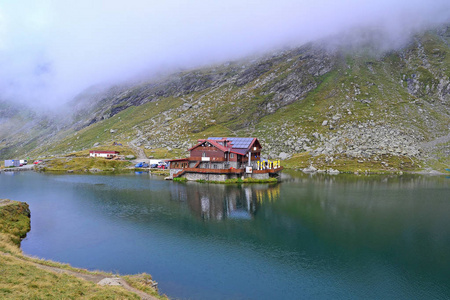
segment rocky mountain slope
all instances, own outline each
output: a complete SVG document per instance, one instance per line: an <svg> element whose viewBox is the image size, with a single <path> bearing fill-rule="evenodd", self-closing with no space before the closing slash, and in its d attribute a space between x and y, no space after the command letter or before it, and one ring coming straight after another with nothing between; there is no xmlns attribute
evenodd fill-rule
<svg viewBox="0 0 450 300"><path fill-rule="evenodd" d="M108 144L116 142L146 149L147 154L167 152L169 156L179 156L199 138L210 136L257 136L263 144L265 156L273 158L294 159L307 153L311 157L320 158L327 162L339 159L378 162L383 163L389 157L399 158L402 164L410 161L416 168L431 167L440 168L450 164L450 28L446 26L438 30L430 31L414 37L403 49L381 53L372 48L364 47L349 50L344 47L330 48L327 44L318 42L256 58L178 73L143 84L116 86L112 88L90 89L75 99L71 106L76 110L73 119L58 122L43 118L33 124L19 122L13 126L5 112L12 112L9 108L0 108L0 157L5 158L14 154L36 155L49 154L62 154L90 148L95 144ZM16 139L11 137L9 126L19 129L21 123L22 128Z"/></svg>

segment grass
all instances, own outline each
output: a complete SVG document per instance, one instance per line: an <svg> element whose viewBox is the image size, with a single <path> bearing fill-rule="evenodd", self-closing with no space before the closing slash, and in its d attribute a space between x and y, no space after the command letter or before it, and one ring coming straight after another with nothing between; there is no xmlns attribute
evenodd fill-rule
<svg viewBox="0 0 450 300"><path fill-rule="evenodd" d="M5 299L141 299L138 295L128 292L120 287L101 287L93 283L65 274L57 274L49 271L43 270L19 258L11 256L2 257L1 270L2 275L0 278L0 298Z"/></svg>
<svg viewBox="0 0 450 300"><path fill-rule="evenodd" d="M122 276L127 282L129 284L133 287L140 290L145 292L159 299L167 299L167 296L163 295L159 295L157 291L153 288L150 286L153 284L153 280L150 274L143 273L142 274Z"/></svg>
<svg viewBox="0 0 450 300"><path fill-rule="evenodd" d="M92 282L61 272L55 272L44 266L49 266L72 271L81 274L100 275L111 278L112 274L101 273L78 269L51 261L45 261L24 256L19 247L20 241L30 229L30 213L28 204L0 199L0 205L7 204L0 207L0 299L141 299L138 295L116 286L100 286ZM146 274L122 276L131 286L162 299L168 299L164 296L159 296L156 290L150 286L151 276Z"/></svg>
<svg viewBox="0 0 450 300"><path fill-rule="evenodd" d="M95 169L106 172L117 172L133 165L128 161L109 160L104 158L69 157L67 158L57 158L46 161L39 170L44 171L61 171L86 172L90 170Z"/></svg>
<svg viewBox="0 0 450 300"><path fill-rule="evenodd" d="M187 182L187 178L183 177L175 177L174 179L173 177L173 181L178 182Z"/></svg>
<svg viewBox="0 0 450 300"><path fill-rule="evenodd" d="M173 149L170 151L166 149L168 148L158 148L154 149L145 149L144 151L146 156L150 158L161 159L166 159L178 157L183 156L185 149Z"/></svg>
<svg viewBox="0 0 450 300"><path fill-rule="evenodd" d="M99 145L101 146L93 147L94 148L79 151L75 151L64 156L67 157L89 157L89 151L93 150L100 151L116 151L120 152L120 155L126 155L124 156L131 155L136 155L132 149L130 147L126 146L113 146Z"/></svg>
<svg viewBox="0 0 450 300"><path fill-rule="evenodd" d="M27 233L30 229L30 212L28 204L19 202L11 202L11 204L4 206L0 206L0 233L7 236L16 246L20 246L21 239L25 237ZM10 200L3 200L4 202L8 202ZM0 201L0 205L3 203Z"/></svg>

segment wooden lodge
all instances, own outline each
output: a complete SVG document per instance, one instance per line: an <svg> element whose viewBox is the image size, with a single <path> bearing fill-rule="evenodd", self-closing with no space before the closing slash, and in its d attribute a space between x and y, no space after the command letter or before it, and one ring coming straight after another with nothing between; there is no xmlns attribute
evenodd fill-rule
<svg viewBox="0 0 450 300"><path fill-rule="evenodd" d="M170 166L170 177L175 178L180 177L184 177L190 180L200 180L221 181L234 178L243 178L267 179L278 176L279 172L284 168L280 166L280 161L261 161L261 145L257 138L234 138L210 137L207 139L200 139L196 145L189 149L190 156L186 158L169 160Z"/></svg>

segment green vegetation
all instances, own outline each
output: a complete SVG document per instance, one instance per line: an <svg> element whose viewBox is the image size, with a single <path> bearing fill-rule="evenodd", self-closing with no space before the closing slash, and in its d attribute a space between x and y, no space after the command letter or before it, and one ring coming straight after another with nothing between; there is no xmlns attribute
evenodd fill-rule
<svg viewBox="0 0 450 300"><path fill-rule="evenodd" d="M0 200L0 233L5 236L10 240L17 246L20 246L20 242L26 235L30 229L30 211L28 205L25 203L9 201L10 200ZM0 245L0 250L4 251L7 250Z"/></svg>
<svg viewBox="0 0 450 300"><path fill-rule="evenodd" d="M119 172L133 165L128 161L123 161L106 159L104 158L69 157L67 158L57 158L45 161L46 162L37 169L43 171L85 172L87 172L90 170L96 172L100 171L107 172Z"/></svg>
<svg viewBox="0 0 450 300"><path fill-rule="evenodd" d="M120 154L125 156L130 155L135 155L134 151L130 147L124 146L119 146L115 145L109 146L101 145L90 149L72 152L68 154L65 155L65 157L89 157L89 151L93 150L100 151L118 151Z"/></svg>
<svg viewBox="0 0 450 300"><path fill-rule="evenodd" d="M183 177L175 177L174 179L173 177L173 181L178 182L187 182L187 178Z"/></svg>
<svg viewBox="0 0 450 300"><path fill-rule="evenodd" d="M27 204L4 199L0 199L0 299L142 299L138 295L116 286L100 286L90 281L112 276L112 274L97 272L92 272L49 261L45 261L24 256L19 247L20 241L30 229L30 212ZM156 290L150 286L153 282L150 275L144 274L122 277L132 286L160 299L168 299L164 296L159 296Z"/></svg>
<svg viewBox="0 0 450 300"><path fill-rule="evenodd" d="M150 158L161 159L165 159L182 156L185 150L186 149L174 149L170 151L165 148L157 148L155 149L145 149L144 151L146 156Z"/></svg>

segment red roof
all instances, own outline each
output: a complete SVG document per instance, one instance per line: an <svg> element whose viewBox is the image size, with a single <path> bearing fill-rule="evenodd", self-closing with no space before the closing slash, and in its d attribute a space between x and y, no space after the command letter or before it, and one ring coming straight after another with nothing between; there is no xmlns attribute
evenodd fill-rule
<svg viewBox="0 0 450 300"><path fill-rule="evenodd" d="M200 146L207 141L209 143L223 152L231 152L236 154L245 155L251 148L256 143L260 144L257 138L233 138L215 137L211 137L207 139L199 139L198 144L187 150L190 151ZM226 147L218 143L219 142L228 142Z"/></svg>
<svg viewBox="0 0 450 300"><path fill-rule="evenodd" d="M165 160L165 162L171 162L182 161L186 161L189 159L187 158L181 158L179 159L175 159Z"/></svg>
<svg viewBox="0 0 450 300"><path fill-rule="evenodd" d="M209 143L223 152L230 152L232 148L230 147L226 147L220 144L219 144L217 140L201 139L199 139L198 142L198 144L187 150L190 151L200 146L204 143L207 142ZM221 139L220 141L222 141Z"/></svg>

